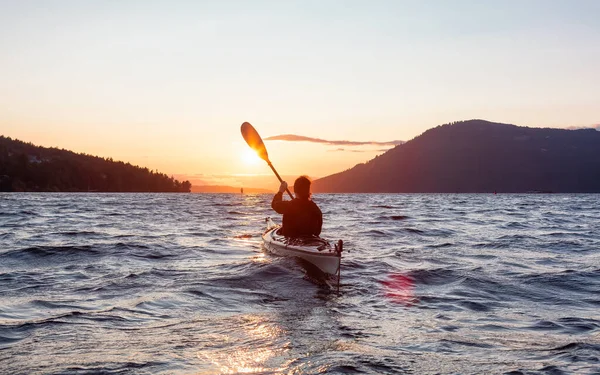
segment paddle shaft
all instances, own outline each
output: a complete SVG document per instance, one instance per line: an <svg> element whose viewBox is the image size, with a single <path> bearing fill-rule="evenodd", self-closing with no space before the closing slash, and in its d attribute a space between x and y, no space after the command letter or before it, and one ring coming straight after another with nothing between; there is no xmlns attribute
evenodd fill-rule
<svg viewBox="0 0 600 375"><path fill-rule="evenodd" d="M280 182L280 183L284 181L282 179L270 161L267 161L267 162L269 166L272 170ZM286 187L286 191L293 200L294 198L289 189L287 188Z"/></svg>

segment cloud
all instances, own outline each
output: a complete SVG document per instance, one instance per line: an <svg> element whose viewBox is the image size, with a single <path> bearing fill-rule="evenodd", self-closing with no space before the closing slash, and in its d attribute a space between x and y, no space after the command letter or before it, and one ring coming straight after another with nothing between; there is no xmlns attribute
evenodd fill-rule
<svg viewBox="0 0 600 375"><path fill-rule="evenodd" d="M326 140L317 138L313 138L299 135L287 134L273 136L265 138L265 140L275 141L306 142L317 143L329 145L342 146L363 146L367 145L388 146L396 146L404 143L404 141L397 140L384 142L366 141L360 142L356 141L338 140ZM343 149L338 149L339 152Z"/></svg>
<svg viewBox="0 0 600 375"><path fill-rule="evenodd" d="M351 152L360 153L369 152L373 152L373 150L351 150L342 148L338 148L336 149L331 149L326 151L331 152ZM385 151L387 151L386 149Z"/></svg>

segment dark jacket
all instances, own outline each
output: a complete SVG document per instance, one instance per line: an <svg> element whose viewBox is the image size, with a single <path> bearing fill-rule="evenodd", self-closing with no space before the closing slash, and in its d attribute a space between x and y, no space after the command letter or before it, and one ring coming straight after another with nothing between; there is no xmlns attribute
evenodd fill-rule
<svg viewBox="0 0 600 375"><path fill-rule="evenodd" d="M280 233L285 236L294 237L309 235L314 235L318 236L321 232L322 226L322 213L318 206L310 199L302 199L296 198L290 201L283 201L283 193L277 193L273 198L271 207L278 213L283 214L283 222L282 229Z"/></svg>

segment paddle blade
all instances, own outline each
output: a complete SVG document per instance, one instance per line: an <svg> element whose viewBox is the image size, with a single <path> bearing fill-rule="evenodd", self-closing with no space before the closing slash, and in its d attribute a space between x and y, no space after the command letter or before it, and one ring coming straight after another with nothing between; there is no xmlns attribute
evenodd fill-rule
<svg viewBox="0 0 600 375"><path fill-rule="evenodd" d="M241 132L243 137L247 143L258 155L262 159L269 162L268 155L266 148L260 136L253 126L249 122L244 122L241 126Z"/></svg>

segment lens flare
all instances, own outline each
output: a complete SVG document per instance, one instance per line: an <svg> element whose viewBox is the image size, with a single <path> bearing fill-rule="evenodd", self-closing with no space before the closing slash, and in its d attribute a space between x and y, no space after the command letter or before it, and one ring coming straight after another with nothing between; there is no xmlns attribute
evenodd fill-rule
<svg viewBox="0 0 600 375"><path fill-rule="evenodd" d="M414 283L412 277L401 274L390 274L387 280L381 282L385 290L385 296L394 302L402 304L406 306L413 306L417 301L414 292Z"/></svg>

